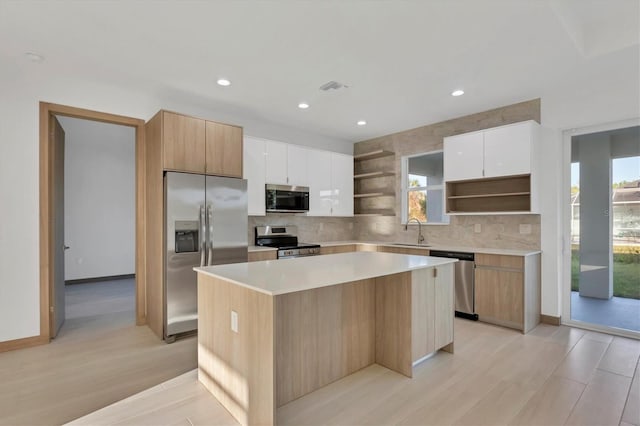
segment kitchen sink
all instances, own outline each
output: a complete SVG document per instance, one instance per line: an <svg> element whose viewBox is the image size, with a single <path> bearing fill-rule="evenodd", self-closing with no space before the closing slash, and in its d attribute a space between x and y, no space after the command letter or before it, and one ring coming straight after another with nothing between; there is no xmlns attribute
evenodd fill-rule
<svg viewBox="0 0 640 426"><path fill-rule="evenodd" d="M430 245L424 244L419 244L401 243L391 243L391 245L398 246L402 246L421 247L431 247Z"/></svg>

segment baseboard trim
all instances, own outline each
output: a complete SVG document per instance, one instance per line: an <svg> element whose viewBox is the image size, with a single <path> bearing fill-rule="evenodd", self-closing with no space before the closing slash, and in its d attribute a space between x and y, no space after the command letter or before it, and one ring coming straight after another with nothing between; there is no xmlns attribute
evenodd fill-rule
<svg viewBox="0 0 640 426"><path fill-rule="evenodd" d="M556 316L545 315L541 314L540 319L541 323L558 326L561 324L561 318L560 316L556 317Z"/></svg>
<svg viewBox="0 0 640 426"><path fill-rule="evenodd" d="M99 277L81 279L71 280L66 280L65 283L66 285L81 284L95 282L103 281L114 280L128 279L135 278L135 274L125 274L123 275L118 275Z"/></svg>
<svg viewBox="0 0 640 426"><path fill-rule="evenodd" d="M15 350L41 345L49 343L48 338L44 336L35 336L1 342L0 343L0 353Z"/></svg>

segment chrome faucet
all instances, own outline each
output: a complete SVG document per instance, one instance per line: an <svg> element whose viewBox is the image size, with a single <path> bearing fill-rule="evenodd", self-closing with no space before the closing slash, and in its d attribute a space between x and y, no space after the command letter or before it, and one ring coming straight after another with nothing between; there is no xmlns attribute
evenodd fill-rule
<svg viewBox="0 0 640 426"><path fill-rule="evenodd" d="M408 229L408 225L411 221L415 221L419 224L418 243L419 245L423 243L425 240L424 236L422 235L421 228L422 224L417 218L413 217L406 222L405 227L405 231L409 230Z"/></svg>

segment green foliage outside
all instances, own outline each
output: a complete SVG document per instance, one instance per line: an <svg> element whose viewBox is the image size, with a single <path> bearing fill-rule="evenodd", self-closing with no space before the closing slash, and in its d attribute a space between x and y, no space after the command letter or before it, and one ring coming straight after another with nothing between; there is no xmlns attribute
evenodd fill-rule
<svg viewBox="0 0 640 426"><path fill-rule="evenodd" d="M640 247L634 246L614 246L613 261L613 290L614 296L627 298L640 299ZM572 291L578 291L579 279L579 251L575 245L572 249L571 265L572 273Z"/></svg>

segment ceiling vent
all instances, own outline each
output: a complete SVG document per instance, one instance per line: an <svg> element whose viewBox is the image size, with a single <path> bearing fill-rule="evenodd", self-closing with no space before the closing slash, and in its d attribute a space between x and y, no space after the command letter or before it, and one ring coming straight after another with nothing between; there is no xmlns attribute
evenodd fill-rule
<svg viewBox="0 0 640 426"><path fill-rule="evenodd" d="M328 91L333 89L336 90L349 87L348 85L338 82L334 81L330 81L320 86L319 89L323 91Z"/></svg>

